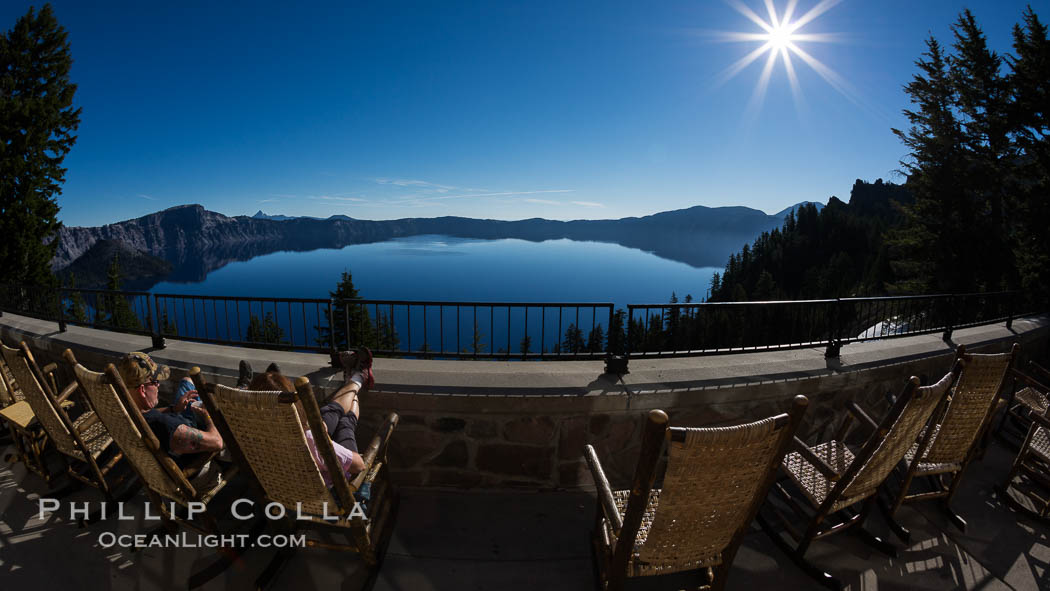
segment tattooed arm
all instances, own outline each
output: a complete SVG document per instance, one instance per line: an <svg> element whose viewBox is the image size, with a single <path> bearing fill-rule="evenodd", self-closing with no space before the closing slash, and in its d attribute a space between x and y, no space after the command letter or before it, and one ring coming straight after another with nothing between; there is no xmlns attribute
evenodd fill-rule
<svg viewBox="0 0 1050 591"><path fill-rule="evenodd" d="M204 408L195 408L202 420L204 430L181 424L172 435L170 443L170 449L177 454L219 451L223 449L223 440Z"/></svg>

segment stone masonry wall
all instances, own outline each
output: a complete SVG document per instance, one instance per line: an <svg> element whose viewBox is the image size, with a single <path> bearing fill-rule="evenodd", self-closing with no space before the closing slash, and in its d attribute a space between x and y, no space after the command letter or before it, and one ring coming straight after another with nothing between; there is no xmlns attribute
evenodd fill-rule
<svg viewBox="0 0 1050 591"><path fill-rule="evenodd" d="M726 425L761 419L787 410L794 395L804 394L811 400L800 437L813 437L838 420L847 402L855 399L876 418L888 407L886 395L898 393L910 375L919 376L925 384L933 382L949 370L953 356L945 347L937 354L909 354L902 338L877 362L864 364L864 369L828 366L821 376L781 379L775 374L733 378L733 374L691 383L653 383L651 387L625 387L620 391L574 395L527 395L427 394L374 391L362 395L363 415L358 434L359 445L366 447L381 420L391 411L399 413L400 422L391 442L388 460L395 482L402 486L475 488L554 489L593 488L593 482L583 458L584 445L593 445L614 488L628 488L636 465L644 420L649 410L659 408L669 413L672 425L690 427ZM970 347L971 352L1005 352L1015 340L1021 342L1023 355L1046 359L1049 330L1044 327ZM31 336L13 332L0 324L0 333L9 345L25 336L43 362L56 361L65 369L59 355L66 346L55 334ZM98 368L113 358L113 352L86 349L76 354L87 367ZM229 377L206 375L207 379L227 383ZM522 364L523 375L541 364ZM316 393L322 399L331 392L317 386ZM464 384L471 384L469 373L463 375ZM764 354L751 354L759 364ZM181 372L173 365L174 378Z"/></svg>

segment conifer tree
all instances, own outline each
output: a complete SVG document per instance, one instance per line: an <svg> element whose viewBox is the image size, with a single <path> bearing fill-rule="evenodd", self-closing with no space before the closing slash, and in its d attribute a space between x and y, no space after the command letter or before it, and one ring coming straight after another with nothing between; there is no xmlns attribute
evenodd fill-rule
<svg viewBox="0 0 1050 591"><path fill-rule="evenodd" d="M903 230L894 233L891 243L895 251L893 269L898 278L896 289L907 293L946 292L961 291L974 284L973 266L963 262L962 246L974 226L976 213L973 204L958 196L965 194L963 175L965 163L962 147L962 130L954 111L955 93L950 78L945 54L935 38L931 37L926 42L927 50L916 63L920 71L904 89L915 108L903 110L911 126L908 130L892 130L909 150L908 159L901 162L915 200L913 205L905 209L906 220Z"/></svg>
<svg viewBox="0 0 1050 591"><path fill-rule="evenodd" d="M72 107L76 86L68 80L72 61L66 30L58 24L49 4L38 12L31 8L6 34L0 35L0 237L0 270L7 282L44 285L53 285L55 280L50 270L50 262L57 247L57 233L62 224L56 219L59 208L55 197L60 193L66 170L62 165L64 158L76 141L74 133L80 123L80 109Z"/></svg>

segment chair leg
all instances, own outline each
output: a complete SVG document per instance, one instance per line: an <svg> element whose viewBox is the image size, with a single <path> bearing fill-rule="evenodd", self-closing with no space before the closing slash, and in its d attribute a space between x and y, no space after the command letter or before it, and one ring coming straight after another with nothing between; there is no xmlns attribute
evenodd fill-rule
<svg viewBox="0 0 1050 591"><path fill-rule="evenodd" d="M244 555L252 546L252 541L245 548L219 548L219 558L201 570L191 574L187 581L188 589L194 589L203 585L221 574L234 564L241 561ZM259 536L266 527L267 521L262 518L257 518L248 533L249 539L253 541Z"/></svg>
<svg viewBox="0 0 1050 591"><path fill-rule="evenodd" d="M273 557L256 580L255 584L257 590L262 590L271 584L285 564L295 555L295 548L281 548Z"/></svg>
<svg viewBox="0 0 1050 591"><path fill-rule="evenodd" d="M940 505L943 512L951 523L962 532L965 533L966 531L967 524L965 520L951 509L950 504L950 496L944 499L943 499Z"/></svg>
<svg viewBox="0 0 1050 591"><path fill-rule="evenodd" d="M760 512L756 517L761 528L766 534L777 546L783 552L802 570L809 576L823 586L833 591L840 591L845 587L839 580L808 561L804 557L804 549L800 550L789 545L781 534L777 533Z"/></svg>
<svg viewBox="0 0 1050 591"><path fill-rule="evenodd" d="M895 518L895 509L890 508L883 499L879 499L878 506L885 520L893 534L904 543L909 543L911 536L910 531L898 522ZM899 502L894 506L899 508Z"/></svg>
<svg viewBox="0 0 1050 591"><path fill-rule="evenodd" d="M859 522L849 529L859 536L862 541L889 556L894 558L898 557L898 550L896 547L865 529L864 525L873 507L876 503L876 495L872 495L865 503L861 511Z"/></svg>

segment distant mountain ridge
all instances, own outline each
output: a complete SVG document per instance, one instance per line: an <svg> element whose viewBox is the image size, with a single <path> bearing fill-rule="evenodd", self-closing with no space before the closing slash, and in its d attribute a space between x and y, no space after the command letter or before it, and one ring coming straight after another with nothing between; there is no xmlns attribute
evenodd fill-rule
<svg viewBox="0 0 1050 591"><path fill-rule="evenodd" d="M377 221L335 216L325 219L305 217L269 216L260 211L253 216L228 217L196 205L182 205L134 219L98 227L62 227L58 235L59 245L51 267L58 273L82 257L100 240L116 240L135 250L169 262L174 266L169 281L201 281L208 272L230 263L278 251L304 251L380 241L416 235L437 234L480 239L520 239L532 241L563 239L617 243L699 267L723 265L727 256L761 233L781 225L783 218L742 206L710 208L703 205L645 216L606 220L557 221L538 218L510 221L455 217L417 218ZM96 266L85 260L81 265Z"/></svg>

